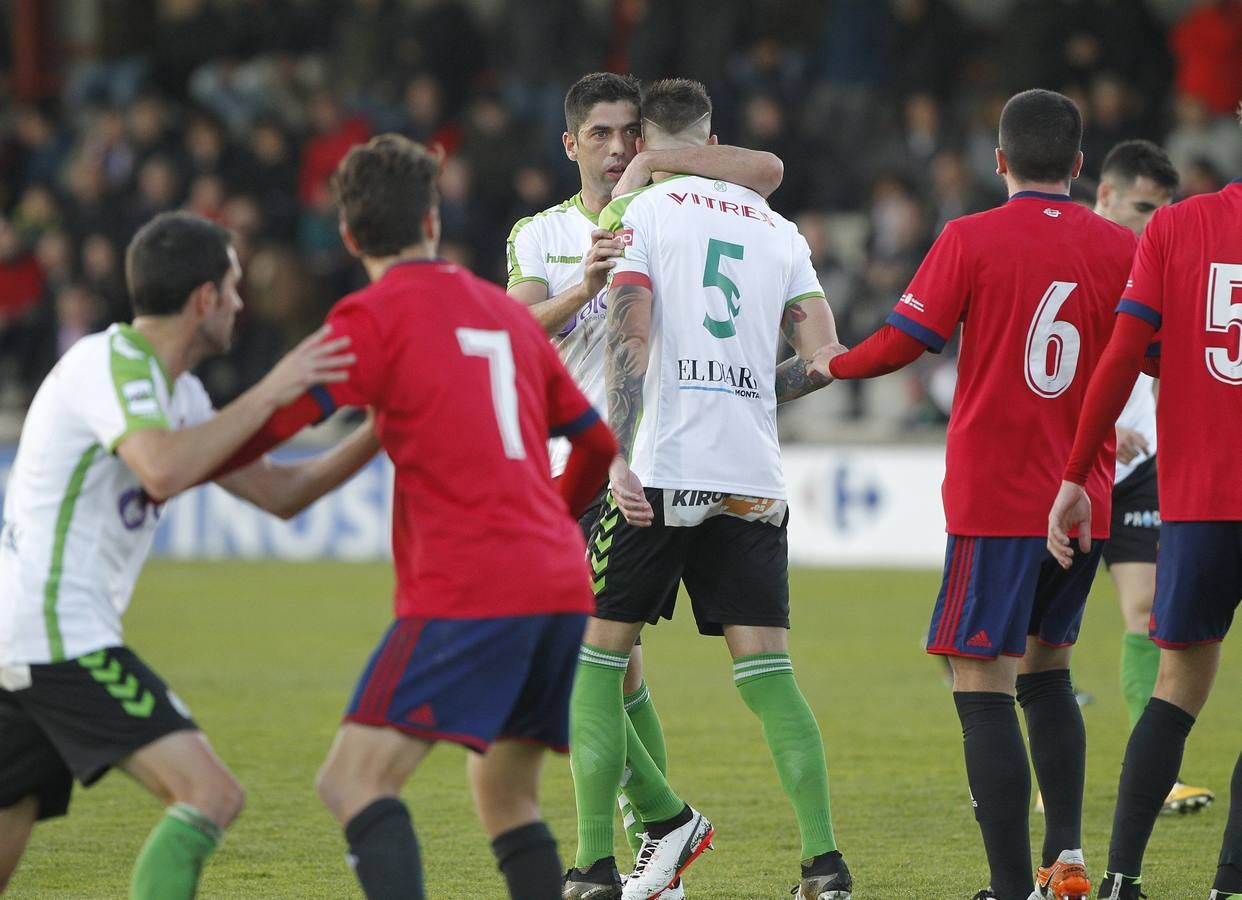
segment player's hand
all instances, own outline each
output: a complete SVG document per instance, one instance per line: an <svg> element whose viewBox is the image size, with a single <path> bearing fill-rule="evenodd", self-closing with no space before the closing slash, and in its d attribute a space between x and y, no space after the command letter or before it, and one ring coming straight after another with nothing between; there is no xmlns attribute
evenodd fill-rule
<svg viewBox="0 0 1242 900"><path fill-rule="evenodd" d="M653 177L646 153L638 153L631 161L612 190L611 197L616 198L632 192L648 185Z"/></svg>
<svg viewBox="0 0 1242 900"><path fill-rule="evenodd" d="M1149 446L1145 437L1137 431L1119 426L1116 429L1117 446L1116 453L1117 461L1123 465L1127 465L1140 455L1149 452Z"/></svg>
<svg viewBox="0 0 1242 900"><path fill-rule="evenodd" d="M653 523L654 513L646 497L642 483L628 465L624 457L619 455L614 458L609 470L609 487L618 507L629 525L640 527L648 527Z"/></svg>
<svg viewBox="0 0 1242 900"><path fill-rule="evenodd" d="M355 354L344 352L351 342L349 337L330 338L331 328L327 324L307 337L280 360L260 384L278 407L292 402L316 384L342 382L348 378L348 368L355 363Z"/></svg>
<svg viewBox="0 0 1242 900"><path fill-rule="evenodd" d="M834 380L829 370L830 360L847 352L848 348L837 342L833 342L818 348L814 353L807 367L808 373L813 373L819 376L825 385Z"/></svg>
<svg viewBox="0 0 1242 900"><path fill-rule="evenodd" d="M1091 504L1084 487L1064 480L1049 515L1049 526L1047 544L1048 550L1062 568L1068 569L1074 560L1069 532L1078 527L1078 545L1084 553L1091 549Z"/></svg>
<svg viewBox="0 0 1242 900"><path fill-rule="evenodd" d="M622 246L619 240L614 239L612 232L597 228L592 231L591 236L592 243L584 262L584 275L582 284L589 299L594 297L603 289L610 271L616 264L615 258L621 254Z"/></svg>

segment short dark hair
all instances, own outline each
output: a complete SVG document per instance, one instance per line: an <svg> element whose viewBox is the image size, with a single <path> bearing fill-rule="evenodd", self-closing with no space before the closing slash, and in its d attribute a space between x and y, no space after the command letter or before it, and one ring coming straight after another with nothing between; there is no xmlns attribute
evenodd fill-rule
<svg viewBox="0 0 1242 900"><path fill-rule="evenodd" d="M1081 144L1083 126L1081 113L1073 100L1059 93L1033 88L1010 97L1002 110L999 140L1012 175L1021 180L1033 182L1053 182L1069 179Z"/></svg>
<svg viewBox="0 0 1242 900"><path fill-rule="evenodd" d="M166 316L180 313L195 289L208 282L220 286L231 265L228 253L232 237L227 229L204 218L185 212L166 212L156 216L139 229L127 247L125 261L126 279L135 316Z"/></svg>
<svg viewBox="0 0 1242 900"><path fill-rule="evenodd" d="M577 134L596 104L607 102L631 102L638 108L640 101L640 83L634 76L605 72L596 72L585 75L572 85L565 97L564 108L567 132Z"/></svg>
<svg viewBox="0 0 1242 900"><path fill-rule="evenodd" d="M1179 186L1179 175L1166 152L1151 141L1141 139L1124 141L1114 146L1105 157L1101 170L1101 178L1112 177L1132 184L1138 177L1145 177L1172 193Z"/></svg>
<svg viewBox="0 0 1242 900"><path fill-rule="evenodd" d="M438 203L436 183L441 158L422 145L398 134L382 134L363 144L354 146L337 167L332 182L342 217L363 255L374 258L392 256L424 239L422 223L426 213Z"/></svg>
<svg viewBox="0 0 1242 900"><path fill-rule="evenodd" d="M668 134L677 134L712 113L712 102L704 85L700 82L683 78L671 78L657 81L645 86L642 94L641 109L643 118L650 121Z"/></svg>

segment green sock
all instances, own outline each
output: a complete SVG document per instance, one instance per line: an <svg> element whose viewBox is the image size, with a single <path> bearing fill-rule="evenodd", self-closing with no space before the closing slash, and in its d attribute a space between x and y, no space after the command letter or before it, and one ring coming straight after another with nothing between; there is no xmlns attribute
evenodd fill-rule
<svg viewBox="0 0 1242 900"><path fill-rule="evenodd" d="M639 739L632 723L627 717L625 721L627 739L626 748L629 777L625 786L625 792L633 804L639 817L644 823L661 822L674 817L681 813L686 804L672 790L662 772Z"/></svg>
<svg viewBox="0 0 1242 900"><path fill-rule="evenodd" d="M138 856L133 871L130 894L131 900L189 900L195 896L202 867L222 838L222 829L189 804L177 803L168 808L165 815L152 831Z"/></svg>
<svg viewBox="0 0 1242 900"><path fill-rule="evenodd" d="M1122 695L1128 711L1132 729L1136 724L1152 695L1159 666L1160 648L1145 635L1126 633L1123 637L1120 675Z"/></svg>
<svg viewBox="0 0 1242 900"><path fill-rule="evenodd" d="M667 774L667 752L661 722L644 681L635 692L624 695L623 701L625 710L638 739L662 774ZM642 845L639 835L643 832L643 822L624 791L633 771L628 766L629 756L627 740L627 769L623 778L621 807L622 819L627 841L632 851L636 854Z"/></svg>
<svg viewBox="0 0 1242 900"><path fill-rule="evenodd" d="M626 721L622 706L622 686L629 654L618 654L583 644L571 697L570 712L570 758L577 811L578 846L574 866L585 869L598 860L613 855L613 803L625 764L626 742Z"/></svg>
<svg viewBox="0 0 1242 900"><path fill-rule="evenodd" d="M734 659L734 680L745 703L760 719L765 737L783 788L794 808L802 840L801 859L806 860L837 849L831 821L827 765L818 725L795 680L789 655L782 653L765 653Z"/></svg>

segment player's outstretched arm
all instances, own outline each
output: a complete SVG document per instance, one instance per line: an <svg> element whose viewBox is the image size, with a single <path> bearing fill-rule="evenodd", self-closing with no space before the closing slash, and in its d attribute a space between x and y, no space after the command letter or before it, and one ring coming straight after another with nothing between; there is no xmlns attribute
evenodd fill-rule
<svg viewBox="0 0 1242 900"><path fill-rule="evenodd" d="M1119 312L1111 337L1088 386L1071 454L1064 473L1062 485L1049 516L1048 550L1064 569L1073 562L1069 533L1076 526L1080 529L1079 542L1084 551L1090 548L1090 502L1083 487L1134 386L1155 328L1146 319Z"/></svg>
<svg viewBox="0 0 1242 900"><path fill-rule="evenodd" d="M345 351L350 342L346 337L330 338L330 329L324 327L313 333L282 359L267 376L208 422L184 430L146 429L127 435L115 451L137 476L143 488L153 500L162 501L204 480L242 446L279 407L290 402L315 385L344 381L347 376L346 371L354 362L354 355Z"/></svg>
<svg viewBox="0 0 1242 900"><path fill-rule="evenodd" d="M649 361L649 345L653 296L650 288L642 284L615 282L608 296L605 378L608 397L608 418L618 446L618 453L610 469L610 484L613 495L628 523L636 525L649 525L654 515L637 476L629 469L628 462L641 413L643 385Z"/></svg>
<svg viewBox="0 0 1242 900"><path fill-rule="evenodd" d="M373 427L373 417L368 415L367 420L331 450L314 457L294 463L280 463L265 457L216 480L219 484L231 493L283 519L291 518L346 481L369 462L381 448Z"/></svg>
<svg viewBox="0 0 1242 900"><path fill-rule="evenodd" d="M742 185L767 198L779 187L783 179L783 163L779 157L769 152L751 150L734 146L712 144L708 145L661 150L644 150L635 156L611 192L614 199L649 184L654 172L695 175Z"/></svg>
<svg viewBox="0 0 1242 900"><path fill-rule="evenodd" d="M829 384L833 380L827 372L828 358L846 350L838 341L834 317L825 297L808 297L790 304L786 307L782 321L782 332L796 354L776 367L775 393L778 404L801 397Z"/></svg>
<svg viewBox="0 0 1242 900"><path fill-rule="evenodd" d="M586 255L583 281L555 296L549 297L547 284L540 280L521 281L507 289L510 296L527 306L531 313L550 337L558 335L572 316L603 289L609 272L615 265L615 258L621 254L621 243L613 238L612 232L602 229L594 229L591 236L592 244Z"/></svg>

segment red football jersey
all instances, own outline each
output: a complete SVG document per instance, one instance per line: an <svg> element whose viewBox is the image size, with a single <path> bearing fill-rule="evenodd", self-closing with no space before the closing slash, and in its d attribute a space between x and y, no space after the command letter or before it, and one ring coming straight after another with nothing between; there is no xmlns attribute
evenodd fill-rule
<svg viewBox="0 0 1242 900"><path fill-rule="evenodd" d="M1089 379L1107 342L1137 242L1132 233L1058 194L1019 192L1001 207L948 223L887 321L938 352L963 322L956 391L948 427L943 497L949 534L975 536L1045 536L1048 509L1059 488L1064 460L1068 457ZM1115 439L1110 439L1086 483L1095 510L1093 537L1106 538L1110 519Z"/></svg>
<svg viewBox="0 0 1242 900"><path fill-rule="evenodd" d="M1157 211L1143 234L1119 311L1141 317L1157 328L1160 345L1160 387L1157 409L1159 460L1158 471L1161 519L1174 521L1242 520L1242 482L1231 478L1234 455L1242 441L1242 183L1236 180L1219 192L1195 196Z"/></svg>
<svg viewBox="0 0 1242 900"><path fill-rule="evenodd" d="M329 389L335 404L376 407L376 431L396 470L392 539L396 577L395 610L398 617L483 618L594 610L582 535L552 483L546 445L549 435L567 435L591 426L598 418L529 312L500 289L442 260L394 264L377 282L341 300L327 317L334 336L348 335L357 360L346 381Z"/></svg>

